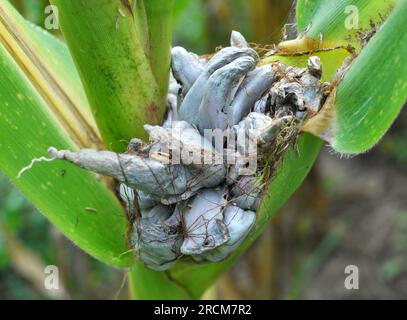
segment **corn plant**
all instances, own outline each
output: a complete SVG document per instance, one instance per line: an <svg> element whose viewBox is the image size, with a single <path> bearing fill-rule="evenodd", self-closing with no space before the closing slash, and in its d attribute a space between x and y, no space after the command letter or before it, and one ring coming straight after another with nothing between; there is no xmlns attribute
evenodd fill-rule
<svg viewBox="0 0 407 320"><path fill-rule="evenodd" d="M171 50L172 0L118 0L102 2L98 0L52 0L64 38L64 42L23 19L8 1L2 0L0 6L0 124L0 168L58 229L90 255L112 266L126 268L132 297L142 299L199 299L253 242L277 211L291 196L309 172L324 142L338 154L348 156L366 152L377 144L400 112L407 97L407 28L404 21L407 14L407 1L401 0L298 0L296 6L298 38L279 43L271 52L250 44L237 32L232 33L231 46L201 58L179 47ZM203 137L206 128L238 133L248 127L256 129L257 170L248 175L235 172L247 164L241 156L232 166L221 163L196 166L190 163L167 164L168 154L161 151L173 140L202 154L222 154L228 151ZM190 232L200 218L205 221L195 234Z"/></svg>

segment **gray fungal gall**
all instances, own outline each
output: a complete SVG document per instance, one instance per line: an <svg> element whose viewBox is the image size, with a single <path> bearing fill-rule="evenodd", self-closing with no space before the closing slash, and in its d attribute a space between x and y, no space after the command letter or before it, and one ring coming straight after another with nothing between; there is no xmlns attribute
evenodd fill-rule
<svg viewBox="0 0 407 320"><path fill-rule="evenodd" d="M304 121L318 112L325 98L325 84L321 83L322 65L318 57L311 57L306 68L294 68L278 62L258 67L259 57L239 32L232 32L231 46L220 50L209 59L204 59L179 47L173 48L166 118L162 126L144 125L151 141L145 142L135 138L130 141L127 151L120 153L88 149L76 151L49 149L51 158L35 159L22 173L31 168L35 162L42 161L65 160L90 171L115 178L120 184L120 195L131 219L130 242L139 259L149 268L160 272L173 267L180 258L198 262L217 262L225 259L242 244L256 223L256 212L259 207L264 190L270 180L273 166L287 147L294 143ZM207 130L215 134L208 136Z"/></svg>

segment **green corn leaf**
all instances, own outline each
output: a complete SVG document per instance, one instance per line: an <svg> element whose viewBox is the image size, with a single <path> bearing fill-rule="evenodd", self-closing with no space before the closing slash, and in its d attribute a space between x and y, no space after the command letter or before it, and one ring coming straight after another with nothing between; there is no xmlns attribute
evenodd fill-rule
<svg viewBox="0 0 407 320"><path fill-rule="evenodd" d="M102 147L101 139L86 98L84 90L66 45L42 29L24 20L14 8L7 2L3 2L0 7L0 30L1 42L13 52L14 60L28 73L30 78L35 78L36 89L47 95L48 105L60 123L68 132L77 145L81 147Z"/></svg>
<svg viewBox="0 0 407 320"><path fill-rule="evenodd" d="M185 287L176 280L171 278L171 274L168 272L158 272L148 269L139 262L136 262L129 271L129 286L132 299L145 300L159 299L166 300L182 300L186 299L199 298L199 296L194 296L193 292L190 292L188 287Z"/></svg>
<svg viewBox="0 0 407 320"><path fill-rule="evenodd" d="M301 68L306 68L308 63L309 56L318 56L321 61L323 70L322 75L321 81L331 81L342 64L345 58L349 57L350 53L345 49L339 48L334 50L317 52L313 53L306 53L299 55L287 55L279 54L273 55L264 59L262 63L270 63L278 61L287 65L294 65Z"/></svg>
<svg viewBox="0 0 407 320"><path fill-rule="evenodd" d="M65 126L66 120L58 114L58 108L69 109L73 104L81 104L84 97L83 90L78 90L77 95L70 96L81 83L72 71L59 76L58 71L68 70L73 67L72 60L66 59L68 51L60 42L36 28L28 32L29 24L23 25L7 2L2 2L0 11L0 168L35 205L54 224L72 241L90 254L107 263L119 266L129 266L130 259L122 253L127 252L126 235L127 224L124 211L114 195L94 175L62 162L38 163L18 179L17 175L22 168L28 165L33 158L46 155L46 150L51 146L64 149L77 149L80 136L85 136L89 133L80 127L74 129ZM73 112L68 114L67 119L78 117L77 124L84 124L83 119ZM87 114L86 104L78 108L77 113ZM38 48L31 46L30 35L37 41ZM58 84L62 76L65 80L64 86ZM44 49L47 53L46 58L42 55Z"/></svg>
<svg viewBox="0 0 407 320"><path fill-rule="evenodd" d="M280 48L284 51L312 51L324 48L333 48L338 46L342 46L346 47L350 45L359 52L361 45L360 43L363 38L369 35L369 32L376 26L381 25L394 8L401 0L332 0L328 1L324 0L298 0L297 5L297 26L301 36L298 39L280 44Z"/></svg>
<svg viewBox="0 0 407 320"><path fill-rule="evenodd" d="M45 15L44 11L45 7L49 4L48 0L12 0L11 2L14 6L14 7L18 8L20 12L24 15L26 19L33 22L38 25L42 25L44 21Z"/></svg>
<svg viewBox="0 0 407 320"><path fill-rule="evenodd" d="M336 33L338 39L339 34L344 39L356 31L355 29L351 30L346 28L345 22L352 12L359 13L358 21L359 29L371 29L371 23L380 23L381 19L386 17L386 16L400 0L382 0L378 1L366 0L335 0L331 1L317 0L297 0L297 27L300 33L305 31L308 36L318 37L321 31L333 38ZM352 9L357 9L357 11L352 11Z"/></svg>
<svg viewBox="0 0 407 320"><path fill-rule="evenodd" d="M407 27L404 20L407 15L407 2L405 0L397 6L392 14L351 65L343 79L320 114L312 120L309 131L326 139L337 152L354 154L365 152L374 146L383 136L397 116L407 99L407 65L404 60L407 54Z"/></svg>
<svg viewBox="0 0 407 320"><path fill-rule="evenodd" d="M135 21L134 2L117 0L109 1L92 0L80 1L54 0L50 2L58 7L61 29L78 69L99 129L107 147L112 150L123 151L132 137L146 138L147 134L143 131L143 125L147 123L154 124L160 123L164 114L163 98L155 79L145 52L145 44L141 36L140 23Z"/></svg>

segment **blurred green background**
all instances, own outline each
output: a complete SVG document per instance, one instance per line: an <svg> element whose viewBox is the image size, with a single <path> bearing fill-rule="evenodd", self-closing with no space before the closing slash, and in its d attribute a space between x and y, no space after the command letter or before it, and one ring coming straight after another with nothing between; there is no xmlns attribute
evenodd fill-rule
<svg viewBox="0 0 407 320"><path fill-rule="evenodd" d="M407 115L404 111L382 142L368 154L351 159L340 159L325 148L310 175L296 194L274 219L267 230L233 268L208 294L207 298L283 299L288 298L330 298L334 299L349 298L407 298ZM125 272L106 266L88 256L63 237L0 173L0 299L104 299L127 298L126 279ZM199 54L213 52L216 47L228 44L230 32L234 29L243 33L250 42L269 47L288 35L282 31L287 24L290 32L295 15L293 0L175 0L174 21L174 45L180 45ZM45 18L44 9L48 2L44 0L11 0L25 17L41 26ZM44 269L45 265L57 265L60 271L60 291L44 290ZM352 264L359 267L361 289L350 292L344 288L345 267Z"/></svg>

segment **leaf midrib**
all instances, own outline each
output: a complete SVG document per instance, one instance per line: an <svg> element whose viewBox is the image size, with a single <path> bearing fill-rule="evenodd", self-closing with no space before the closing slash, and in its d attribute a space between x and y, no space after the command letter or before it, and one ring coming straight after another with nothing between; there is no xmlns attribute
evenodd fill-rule
<svg viewBox="0 0 407 320"><path fill-rule="evenodd" d="M51 113L74 141L79 148L90 147L101 147L103 144L98 131L94 126L89 123L81 112L82 108L76 104L60 85L48 70L42 60L24 39L20 36L17 28L2 7L0 7L0 41L19 66L21 70L39 94L44 100Z"/></svg>

